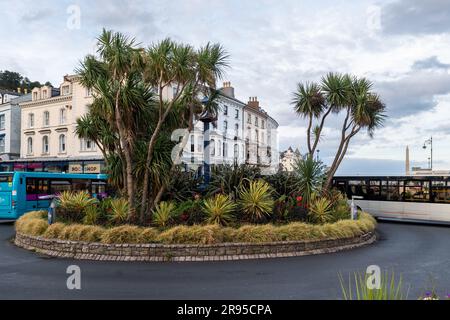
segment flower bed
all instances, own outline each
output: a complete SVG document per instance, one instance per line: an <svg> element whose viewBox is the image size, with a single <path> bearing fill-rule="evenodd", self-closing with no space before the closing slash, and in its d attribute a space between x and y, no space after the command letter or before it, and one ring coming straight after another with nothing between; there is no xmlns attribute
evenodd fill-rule
<svg viewBox="0 0 450 320"><path fill-rule="evenodd" d="M362 212L358 221L339 221L333 224L313 225L302 223L292 223L278 226L269 224L265 225L247 225L237 228L221 227L217 225L193 226L178 226L162 231L152 228L143 228L135 226L123 226L112 228L56 223L49 227L44 219L44 212L31 212L20 218L16 223L16 245L54 256L99 260L117 260L156 261L177 260L175 261L242 259L291 256L330 252L352 248L370 243L376 240L373 233L377 222L369 215Z"/></svg>

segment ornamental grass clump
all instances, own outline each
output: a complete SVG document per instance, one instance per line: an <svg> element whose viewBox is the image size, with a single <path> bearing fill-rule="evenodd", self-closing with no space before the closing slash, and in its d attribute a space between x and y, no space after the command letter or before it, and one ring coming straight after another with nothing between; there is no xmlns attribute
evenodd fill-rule
<svg viewBox="0 0 450 320"><path fill-rule="evenodd" d="M157 238L159 234L158 230L154 228L146 228L142 230L138 237L138 242L143 244L148 243L153 243L157 242Z"/></svg>
<svg viewBox="0 0 450 320"><path fill-rule="evenodd" d="M157 238L158 242L169 244L210 244L219 243L223 242L223 238L222 229L218 224L212 224L214 225L198 226L199 225L191 226L180 226L174 227L170 229L159 234Z"/></svg>
<svg viewBox="0 0 450 320"><path fill-rule="evenodd" d="M355 272L353 275L349 274L348 281L345 281L342 275L338 273L339 281L341 286L342 294L344 300L406 300L409 292L409 286L405 289L402 276L396 277L394 271L390 275L387 271L380 273L379 286L374 285L372 278L374 276L367 273Z"/></svg>
<svg viewBox="0 0 450 320"><path fill-rule="evenodd" d="M43 234L46 230L49 224L43 219L48 214L44 211L34 211L25 214L18 219L15 224L16 231L22 233L30 235L39 236Z"/></svg>
<svg viewBox="0 0 450 320"><path fill-rule="evenodd" d="M135 226L127 225L123 225L125 226L115 227L110 229L106 229L102 235L101 242L109 244L127 244L127 243L131 244L140 243L141 240L142 228Z"/></svg>
<svg viewBox="0 0 450 320"><path fill-rule="evenodd" d="M78 224L74 224L72 225L68 225L63 228L60 232L58 238L62 240L78 241L89 242L99 242L101 239L104 232L103 228L96 226L89 226Z"/></svg>
<svg viewBox="0 0 450 320"><path fill-rule="evenodd" d="M63 223L58 222L48 226L47 230L44 232L43 237L49 239L58 239L63 230L63 229L67 226Z"/></svg>
<svg viewBox="0 0 450 320"><path fill-rule="evenodd" d="M241 210L245 217L250 221L255 222L259 222L266 218L270 217L273 211L274 205L274 201L272 197L272 189L270 185L263 180L256 180L250 182L248 188L242 186L239 192L239 200L238 202Z"/></svg>
<svg viewBox="0 0 450 320"><path fill-rule="evenodd" d="M234 236L234 241L241 242L260 243L281 241L282 236L277 232L277 228L270 224L265 225L246 225L239 228L236 232Z"/></svg>

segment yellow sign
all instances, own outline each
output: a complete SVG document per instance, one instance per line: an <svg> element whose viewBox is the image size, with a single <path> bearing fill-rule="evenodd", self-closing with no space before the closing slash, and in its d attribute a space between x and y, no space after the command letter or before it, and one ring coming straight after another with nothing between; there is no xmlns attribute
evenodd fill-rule
<svg viewBox="0 0 450 320"><path fill-rule="evenodd" d="M83 173L83 168L81 164L70 164L69 167L69 173Z"/></svg>
<svg viewBox="0 0 450 320"><path fill-rule="evenodd" d="M84 173L92 173L90 174L96 173L100 173L100 164L98 163L96 164L85 164L84 167Z"/></svg>

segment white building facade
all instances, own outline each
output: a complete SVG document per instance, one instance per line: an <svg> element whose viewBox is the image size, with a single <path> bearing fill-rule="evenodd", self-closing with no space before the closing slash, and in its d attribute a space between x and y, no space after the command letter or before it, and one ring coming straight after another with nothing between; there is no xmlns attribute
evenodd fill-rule
<svg viewBox="0 0 450 320"><path fill-rule="evenodd" d="M22 160L39 160L46 161L54 159L101 159L102 155L94 142L78 138L75 131L77 119L88 111L88 105L92 103L93 99L90 91L83 87L79 82L77 76L65 76L62 85L57 89L47 86L32 89L30 102L20 103L21 113L21 145L20 156ZM81 170L78 163L73 163L69 168L68 172L77 172ZM91 167L92 173L100 172L100 164Z"/></svg>
<svg viewBox="0 0 450 320"><path fill-rule="evenodd" d="M0 89L0 105L3 104L8 103L12 100L20 96L20 93L6 90Z"/></svg>
<svg viewBox="0 0 450 320"><path fill-rule="evenodd" d="M31 101L31 94L30 94L15 98L6 103L0 105L0 158L2 161L9 160L13 160L19 158L20 154L21 116L20 108L19 104L24 102Z"/></svg>

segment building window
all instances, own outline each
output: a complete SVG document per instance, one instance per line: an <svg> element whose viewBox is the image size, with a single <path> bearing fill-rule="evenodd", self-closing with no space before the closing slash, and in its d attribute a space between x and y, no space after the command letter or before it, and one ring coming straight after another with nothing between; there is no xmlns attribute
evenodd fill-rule
<svg viewBox="0 0 450 320"><path fill-rule="evenodd" d="M177 96L178 92L178 86L175 86L171 89L173 89L173 97L175 98Z"/></svg>
<svg viewBox="0 0 450 320"><path fill-rule="evenodd" d="M191 146L191 152L195 152L195 145L194 136L192 135L190 136Z"/></svg>
<svg viewBox="0 0 450 320"><path fill-rule="evenodd" d="M48 154L49 152L49 140L48 136L44 136L42 139L42 153L44 154Z"/></svg>
<svg viewBox="0 0 450 320"><path fill-rule="evenodd" d="M60 109L60 124L65 124L66 122L66 113L67 113L65 108L61 108L63 109Z"/></svg>
<svg viewBox="0 0 450 320"><path fill-rule="evenodd" d="M50 113L47 111L45 111L43 115L43 125L45 126L49 126Z"/></svg>
<svg viewBox="0 0 450 320"><path fill-rule="evenodd" d="M92 88L86 88L86 97L91 97L92 95Z"/></svg>
<svg viewBox="0 0 450 320"><path fill-rule="evenodd" d="M259 121L258 117L255 117L255 126L259 127L258 126Z"/></svg>
<svg viewBox="0 0 450 320"><path fill-rule="evenodd" d="M33 101L38 100L38 93L37 92L33 92Z"/></svg>
<svg viewBox="0 0 450 320"><path fill-rule="evenodd" d="M227 144L224 140L223 145L223 157L227 157Z"/></svg>
<svg viewBox="0 0 450 320"><path fill-rule="evenodd" d="M5 116L6 115L2 114L0 116L0 130L4 130L5 128Z"/></svg>
<svg viewBox="0 0 450 320"><path fill-rule="evenodd" d="M262 129L265 129L265 121L263 120L262 119L261 124Z"/></svg>
<svg viewBox="0 0 450 320"><path fill-rule="evenodd" d="M32 113L31 112L28 116L28 126L29 128L33 128L34 126L34 114Z"/></svg>
<svg viewBox="0 0 450 320"><path fill-rule="evenodd" d="M225 120L223 123L223 128L224 132L227 132L228 126L228 122Z"/></svg>
<svg viewBox="0 0 450 320"><path fill-rule="evenodd" d="M222 154L222 143L219 139L218 144L218 156L221 156Z"/></svg>
<svg viewBox="0 0 450 320"><path fill-rule="evenodd" d="M87 139L81 139L80 142L80 147L81 151L95 151L96 149L96 145L91 140Z"/></svg>
<svg viewBox="0 0 450 320"><path fill-rule="evenodd" d="M67 86L63 86L62 89L62 95L69 95L70 93L70 89L69 85L65 85Z"/></svg>
<svg viewBox="0 0 450 320"><path fill-rule="evenodd" d="M236 144L234 146L234 159L236 162L239 156L239 146L240 145Z"/></svg>
<svg viewBox="0 0 450 320"><path fill-rule="evenodd" d="M65 153L66 151L66 136L63 134L62 133L59 137L59 152L61 153Z"/></svg>
<svg viewBox="0 0 450 320"><path fill-rule="evenodd" d="M249 113L247 123L251 124L251 116Z"/></svg>
<svg viewBox="0 0 450 320"><path fill-rule="evenodd" d="M237 109L235 109L235 119L239 119L239 110Z"/></svg>
<svg viewBox="0 0 450 320"><path fill-rule="evenodd" d="M0 136L0 153L4 153L5 151L5 136Z"/></svg>
<svg viewBox="0 0 450 320"><path fill-rule="evenodd" d="M47 90L43 90L42 93L42 99L46 99L48 97L47 94Z"/></svg>
<svg viewBox="0 0 450 320"><path fill-rule="evenodd" d="M228 106L225 105L224 108L224 115L228 115Z"/></svg>
<svg viewBox="0 0 450 320"><path fill-rule="evenodd" d="M238 137L239 135L239 124L235 124L235 136Z"/></svg>
<svg viewBox="0 0 450 320"><path fill-rule="evenodd" d="M27 140L27 154L29 155L33 154L33 140L30 136Z"/></svg>
<svg viewBox="0 0 450 320"><path fill-rule="evenodd" d="M210 154L211 156L215 156L215 141L216 140L212 139L211 138L209 146L210 150Z"/></svg>

